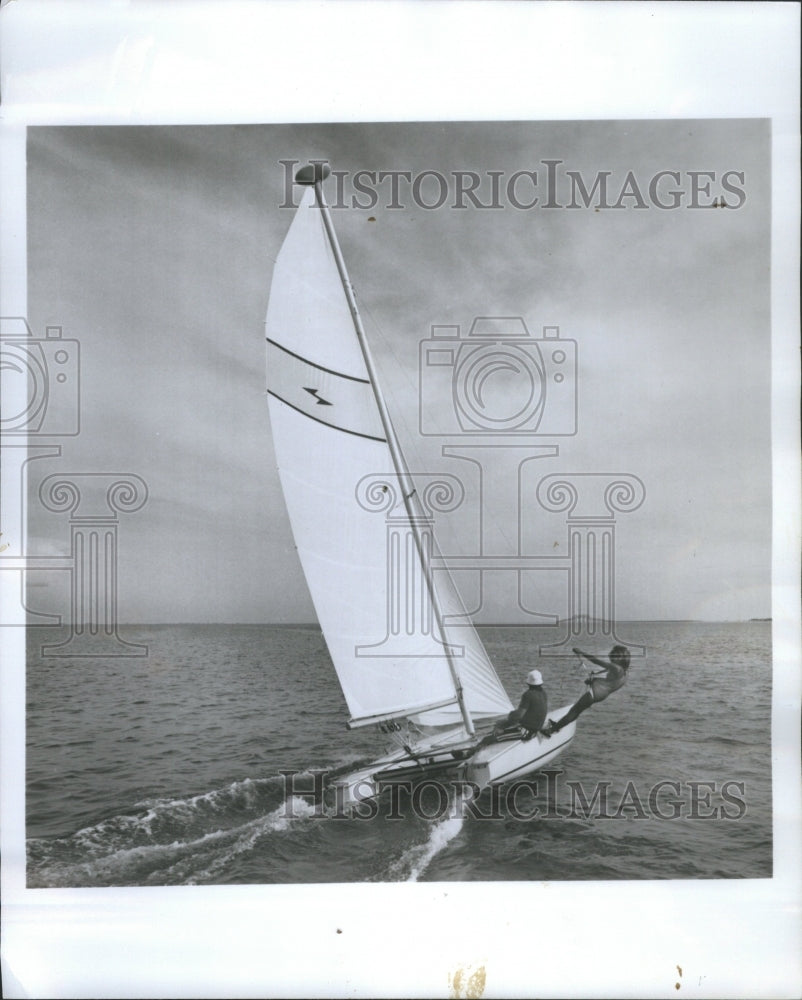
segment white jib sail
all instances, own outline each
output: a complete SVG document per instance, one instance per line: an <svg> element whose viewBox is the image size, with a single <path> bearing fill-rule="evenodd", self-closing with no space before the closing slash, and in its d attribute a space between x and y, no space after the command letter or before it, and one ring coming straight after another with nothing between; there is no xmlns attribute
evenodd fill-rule
<svg viewBox="0 0 802 1000"><path fill-rule="evenodd" d="M269 410L280 478L299 555L322 630L355 725L398 716L413 716L433 726L460 722L455 678L457 674L466 708L474 718L503 714L512 706L473 627L442 627L439 604L450 614L461 613L461 601L447 573L426 574L423 562L434 539L415 536L419 529L400 497L399 482L365 361L313 187L308 186L275 264L266 321Z"/></svg>

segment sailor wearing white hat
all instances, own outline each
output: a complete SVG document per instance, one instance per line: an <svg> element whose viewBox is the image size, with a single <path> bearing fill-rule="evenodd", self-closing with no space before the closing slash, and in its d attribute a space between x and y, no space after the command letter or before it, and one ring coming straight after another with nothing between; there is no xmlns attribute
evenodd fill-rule
<svg viewBox="0 0 802 1000"><path fill-rule="evenodd" d="M530 738L540 731L546 718L548 709L546 692L543 686L543 679L539 670L533 668L526 677L527 689L522 695L518 708L509 713L505 721L496 727L493 735L497 735L508 726L518 726L526 731L525 739Z"/></svg>

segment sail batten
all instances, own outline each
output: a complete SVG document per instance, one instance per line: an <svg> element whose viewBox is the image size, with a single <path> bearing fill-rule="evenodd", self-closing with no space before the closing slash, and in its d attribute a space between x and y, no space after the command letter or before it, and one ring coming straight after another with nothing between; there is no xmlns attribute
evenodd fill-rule
<svg viewBox="0 0 802 1000"><path fill-rule="evenodd" d="M473 626L447 626L443 614L464 615L464 607L449 575L431 571L432 548L421 542L418 524L423 513L378 387L371 378L371 362L352 299L346 295L344 270L328 219L310 187L305 193L275 264L266 323L269 409L279 472L297 548L321 627L351 714L351 725L365 725L406 714L432 726L462 721L471 729L471 718L504 713L511 706ZM392 529L406 533L405 561L394 557L388 547L389 519L358 500L357 486L369 477L398 477L405 513L393 510ZM400 611L398 587L407 598L404 617Z"/></svg>

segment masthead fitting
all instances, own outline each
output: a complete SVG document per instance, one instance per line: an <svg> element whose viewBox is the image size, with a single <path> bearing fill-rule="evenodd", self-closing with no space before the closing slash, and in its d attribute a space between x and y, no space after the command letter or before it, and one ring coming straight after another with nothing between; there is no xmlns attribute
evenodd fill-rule
<svg viewBox="0 0 802 1000"><path fill-rule="evenodd" d="M306 165L300 168L295 175L295 183L305 185L311 185L326 179L331 172L328 163L317 161Z"/></svg>

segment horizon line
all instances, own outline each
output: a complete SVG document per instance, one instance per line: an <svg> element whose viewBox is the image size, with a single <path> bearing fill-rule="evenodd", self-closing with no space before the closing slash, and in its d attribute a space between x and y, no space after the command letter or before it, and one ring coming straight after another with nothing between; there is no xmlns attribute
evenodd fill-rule
<svg viewBox="0 0 802 1000"><path fill-rule="evenodd" d="M224 625L248 627L272 627L321 628L317 621L248 621L202 620L200 621L140 621L118 622L117 627L189 626L194 625L207 626ZM617 619L614 625L675 623L730 624L772 622L773 616L729 619L663 618L629 619ZM535 628L556 629L568 622L565 618L556 624L505 622L465 623L476 628ZM68 621L57 625L48 625L37 623L25 623L25 628L62 629L72 627ZM450 627L459 628L467 626L453 623Z"/></svg>

